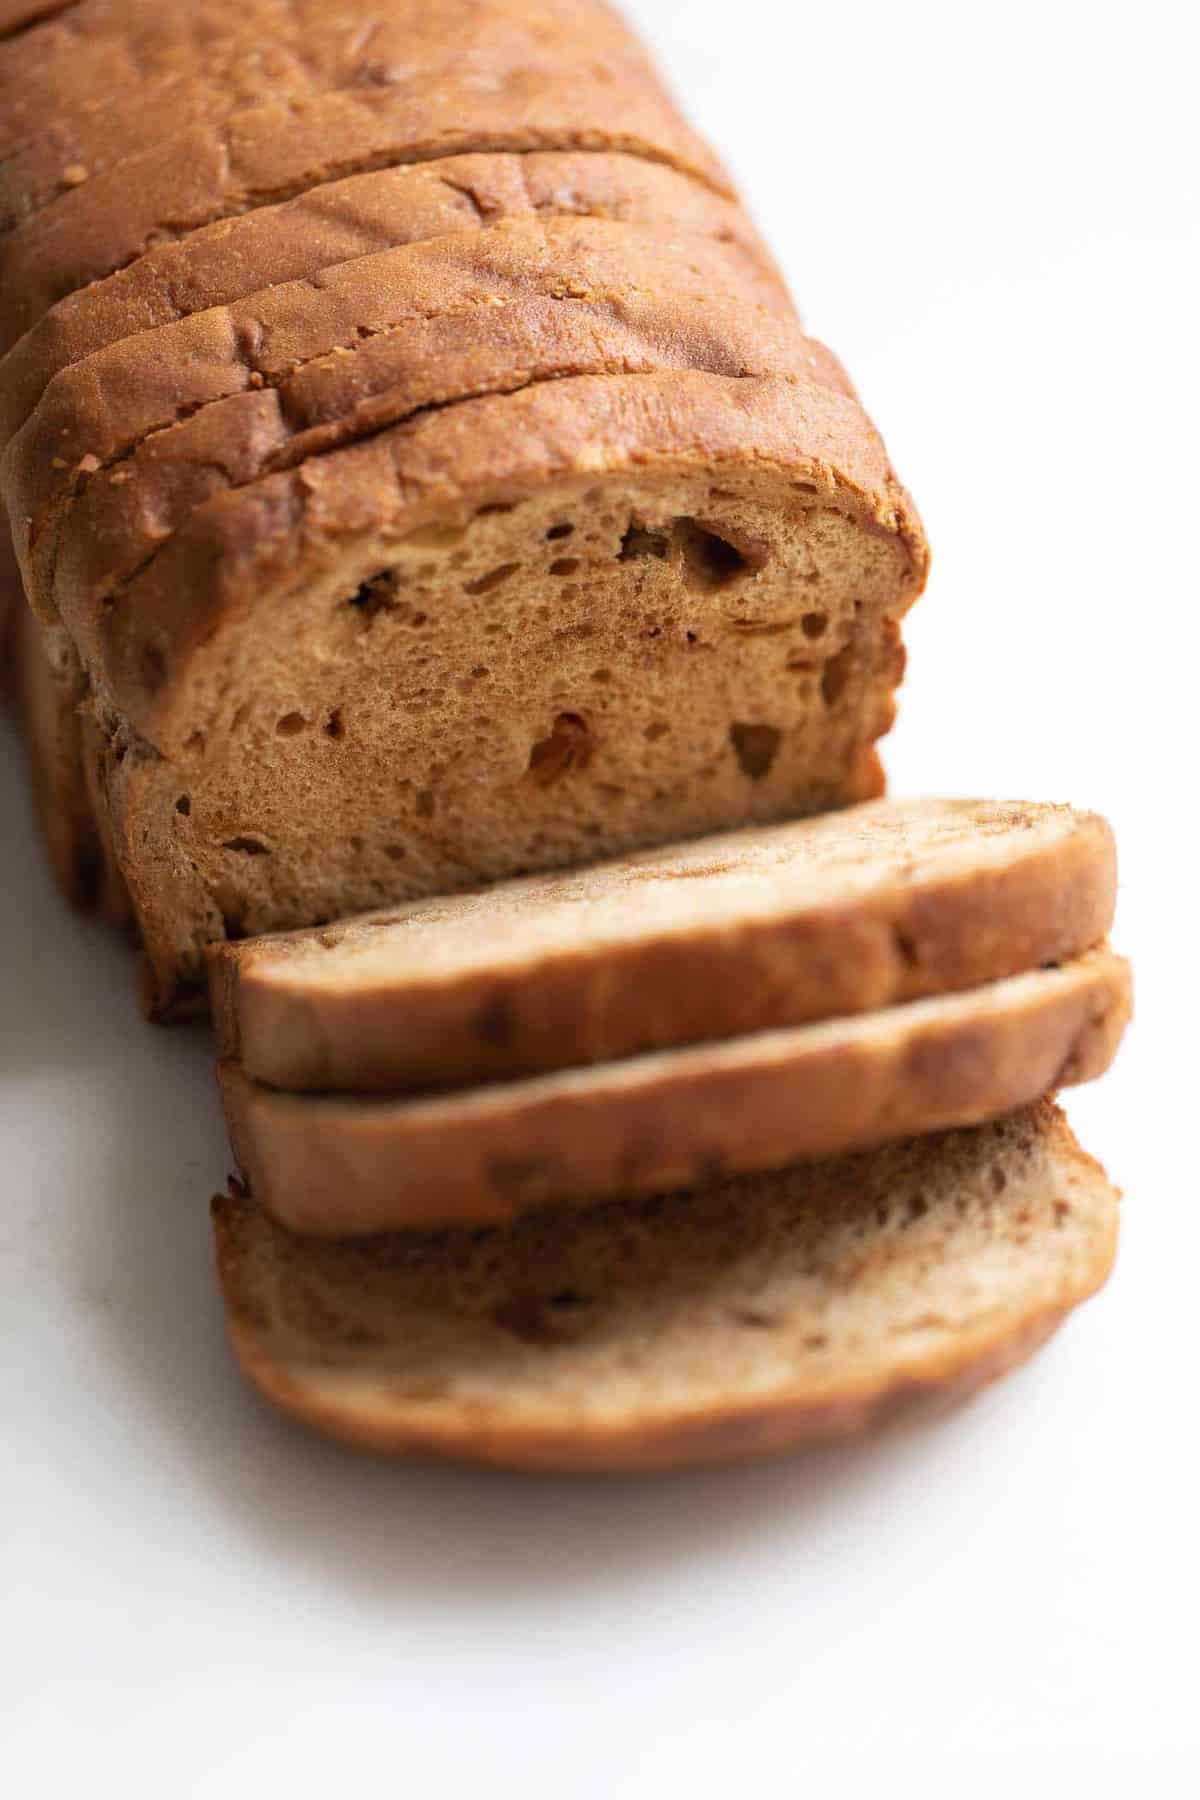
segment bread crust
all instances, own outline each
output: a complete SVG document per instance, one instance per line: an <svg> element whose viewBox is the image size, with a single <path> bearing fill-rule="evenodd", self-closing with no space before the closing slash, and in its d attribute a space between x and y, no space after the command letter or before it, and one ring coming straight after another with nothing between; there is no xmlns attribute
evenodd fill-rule
<svg viewBox="0 0 1200 1800"><path fill-rule="evenodd" d="M732 1174L816 1160L995 1117L1103 1073L1115 1054L1131 1011L1131 974L1125 961L1102 949L1053 970L1021 975L980 989L858 1016L424 1099L362 1099L286 1094L251 1083L236 1064L223 1064L220 1074L227 1121L238 1165L263 1209L294 1231L328 1236L501 1223L541 1206L582 1206L620 1196L660 1192Z"/></svg>
<svg viewBox="0 0 1200 1800"><path fill-rule="evenodd" d="M245 109L216 126L197 126L66 193L41 213L17 225L0 248L3 308L0 314L0 350L6 350L63 296L122 267L165 236L179 236L256 205L270 204L359 171L474 152L596 150L634 154L675 167L729 197L732 191L719 165L682 122L664 94L648 82L622 94L618 125L614 125L613 86L605 74L576 73L566 85L563 67L535 65L500 92L480 92L469 72L458 71L432 92L411 96L368 90L329 95L294 104Z"/></svg>
<svg viewBox="0 0 1200 1800"><path fill-rule="evenodd" d="M493 1381L489 1397L457 1394L452 1368L407 1371L391 1346L376 1338L378 1310L356 1319L354 1293L341 1285L360 1263L363 1288L389 1295L389 1252L307 1244L273 1228L240 1191L214 1201L216 1255L233 1349L244 1373L267 1400L300 1422L349 1445L392 1456L449 1458L499 1468L589 1473L659 1471L734 1463L939 1415L1020 1364L1046 1342L1071 1310L1103 1286L1114 1261L1118 1229L1118 1196L1099 1165L1080 1150L1057 1108L1045 1105L992 1126L854 1159L815 1177L845 1186L848 1210L928 1196L920 1230L977 1204L979 1186L1003 1174L1014 1197L994 1200L997 1232L1006 1230L1006 1206L1062 1219L1084 1215L1069 1248L1052 1229L1043 1234L1016 1227L1011 1268L1023 1270L1001 1302L992 1283L974 1269L972 1243L945 1233L937 1266L948 1282L976 1292L976 1302L951 1319L930 1318L915 1335L903 1320L871 1361L808 1367L800 1354L791 1375L768 1388L731 1376L723 1390L676 1394L657 1377L670 1343L629 1329L628 1359L647 1363L646 1392L622 1406L584 1408L554 1398L553 1366L573 1354L571 1340L549 1336L527 1353L546 1362L545 1400L538 1404L538 1380L515 1362L512 1391ZM702 1286L686 1287L672 1301L701 1348L709 1335L709 1367L720 1368L722 1279L708 1275ZM653 1330L657 1311L641 1245L662 1229L658 1216L614 1206L595 1223L632 1244L626 1280L647 1282L646 1323ZM886 1229L864 1226L854 1270L838 1250L833 1220L823 1283L831 1296L842 1282L869 1287L872 1268L888 1254ZM822 1304L797 1300L785 1321L792 1342L820 1342L829 1316ZM480 1357L513 1356L504 1333L493 1333L479 1348ZM326 1272L328 1255L351 1258L346 1277ZM522 1279L519 1255L496 1290ZM443 1250L430 1246L430 1263L455 1255L449 1238ZM742 1292L731 1276L727 1303L736 1311ZM745 1322L751 1329L771 1323L750 1309ZM394 1331L406 1319L398 1287ZM791 1251L780 1234L777 1261L785 1263ZM532 1259L528 1281L547 1281ZM1032 1178L1023 1155L1042 1159ZM698 1196L707 1218L714 1203Z"/></svg>
<svg viewBox="0 0 1200 1800"><path fill-rule="evenodd" d="M791 308L785 285L762 239L741 207L668 167L622 154L533 152L467 155L392 167L325 184L290 201L220 221L183 239L159 244L126 268L61 300L0 360L0 446L21 428L56 374L111 345L332 267L407 244L510 220L574 215L610 218L635 227L666 229L673 238L699 237L720 244L731 266L762 285L757 296L767 302L775 291L780 311Z"/></svg>
<svg viewBox="0 0 1200 1800"><path fill-rule="evenodd" d="M210 84L217 94L257 94L265 74L297 75L317 92L323 80L335 85L385 86L403 77L406 57L418 62L456 55L480 62L505 29L507 44L518 34L529 55L561 55L569 45L573 21L577 42L643 77L650 68L644 50L613 8L592 0L490 0L485 13L470 0L441 0L435 9L414 0L387 0L386 7L348 0L331 9L327 0L188 0L188 5L164 5L161 0L76 0L69 16L36 23L14 41L0 43L0 156L89 121L121 116L154 97L162 85ZM188 121L176 115L173 130Z"/></svg>
<svg viewBox="0 0 1200 1800"><path fill-rule="evenodd" d="M115 45L129 54L125 38L104 42L105 85L98 87L94 48L63 58L56 112L29 139L0 160L0 230L39 213L70 188L94 180L154 143L168 143L189 126L216 127L233 112L256 106L298 102L364 88L414 96L453 77L457 68L486 59L487 81L499 89L535 63L544 70L556 65L564 82L573 78L586 42L611 81L623 89L657 80L640 45L625 32L598 29L610 16L576 7L568 19L557 0L535 0L531 6L491 0L482 33L478 8L454 3L431 8L394 1L383 17L375 0L343 0L335 9L285 33L230 7L229 31L191 59L183 52L165 74L122 80L110 63Z"/></svg>
<svg viewBox="0 0 1200 1800"><path fill-rule="evenodd" d="M481 941L496 942L494 901L508 901L541 921L566 908L578 941L549 937L511 957L497 946L488 967L423 967L406 940L426 909L416 905L394 926L386 913L347 927L214 946L209 956L211 1002L220 1055L265 1085L296 1091L388 1092L521 1076L861 1012L980 985L1078 955L1106 937L1116 898L1116 848L1105 820L1065 809L948 802L934 815L948 830L977 833L981 850L974 866L948 865L921 832L932 809L893 801L816 822L719 836L673 852L643 853L587 874L521 880L473 899L462 920ZM808 892L781 886L776 910L739 911L740 885L755 878L770 891L769 857L786 858L798 874L806 870L810 847L844 832L849 860L878 822L903 833L911 867L897 867L879 850L879 882L864 889L852 865L842 894L821 862L814 862ZM647 891L694 895L708 869L735 879L727 913L673 917L651 910L639 935L593 941L610 897L627 910ZM431 931L454 904L440 901L429 910ZM390 940L399 952L390 972L380 959ZM350 960L332 954L345 938L356 946ZM595 904L595 926L582 896L590 884ZM1006 861L994 856L996 832L1005 842ZM371 975L364 979L360 955L370 954Z"/></svg>
<svg viewBox="0 0 1200 1800"><path fill-rule="evenodd" d="M720 246L640 233L619 222L575 218L513 222L383 252L114 346L57 377L4 456L5 493L29 590L48 617L57 616L56 587L80 610L96 607L149 558L203 499L386 427L429 407L562 376L695 368L731 376L786 375L851 394L847 375L826 347L804 335L794 315L765 314L757 289L731 270Z"/></svg>
<svg viewBox="0 0 1200 1800"><path fill-rule="evenodd" d="M723 1411L641 1430L582 1428L575 1434L457 1420L423 1421L381 1408L358 1409L314 1383L298 1382L264 1355L253 1326L240 1311L234 1214L220 1200L214 1202L218 1265L230 1315L227 1322L232 1348L243 1374L269 1403L301 1424L350 1448L390 1458L445 1460L532 1474L631 1475L730 1466L940 1419L1032 1358L1055 1334L1078 1302L1047 1309L1015 1330L997 1331L994 1340L930 1365L911 1376L832 1401L732 1405Z"/></svg>

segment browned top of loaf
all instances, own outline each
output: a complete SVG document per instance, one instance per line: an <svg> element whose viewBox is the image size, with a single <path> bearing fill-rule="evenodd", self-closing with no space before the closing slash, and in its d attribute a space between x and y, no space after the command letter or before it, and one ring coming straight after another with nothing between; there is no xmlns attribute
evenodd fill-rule
<svg viewBox="0 0 1200 1800"><path fill-rule="evenodd" d="M231 36L215 40L191 61L185 56L166 74L127 80L109 66L99 88L94 61L111 62L114 47L131 56L126 42L118 38L61 59L55 110L48 120L0 162L0 229L40 211L70 188L88 182L154 143L166 143L190 126L215 126L240 108L296 102L340 91L387 90L397 97L441 85L464 63L485 66L487 82L502 87L525 67L556 68L567 81L587 56L601 54L613 87L625 88L655 80L642 48L627 31L598 30L599 14L590 32L586 11L568 28L560 6L514 4L511 0L492 0L484 14L477 5L380 9L377 0L347 0L322 14L300 35L271 29L253 16L230 15Z"/></svg>
<svg viewBox="0 0 1200 1800"><path fill-rule="evenodd" d="M616 85L602 62L555 64L547 60L514 70L502 84L481 87L477 74L459 60L437 85L406 91L361 89L241 111L216 124L195 126L73 189L15 228L0 246L0 349L6 349L62 296L127 264L164 236L179 236L223 217L291 197L323 182L391 163L422 161L471 151L586 150L626 151L681 168L720 191L729 191L722 171L651 78Z"/></svg>
<svg viewBox="0 0 1200 1800"><path fill-rule="evenodd" d="M67 52L79 53L96 42L114 39L128 44L147 58L172 53L185 44L193 53L227 33L238 9L244 17L251 13L283 30L306 10L314 17L322 0L246 0L239 10L230 0L190 0L188 5L164 7L155 0L71 0L43 9L46 19L21 42L6 46L0 67L5 72L35 69L52 58ZM23 0L9 0L20 7Z"/></svg>
<svg viewBox="0 0 1200 1800"><path fill-rule="evenodd" d="M160 0L81 0L0 44L0 155L9 155L54 130L57 124L125 105L149 83L166 78L194 79L210 62L218 73L234 76L238 55L253 59L260 46L291 41L305 0L248 0L237 10L226 0L188 0L187 4L164 5Z"/></svg>
<svg viewBox="0 0 1200 1800"><path fill-rule="evenodd" d="M558 377L693 368L731 376L786 375L851 393L842 366L791 317L769 312L727 262L720 245L639 234L620 222L573 218L502 225L360 259L304 283L292 284L111 348L57 378L5 457L10 515L28 526L30 585L50 597L58 583L78 606L96 603L141 565L203 499L396 423L422 409Z"/></svg>
<svg viewBox="0 0 1200 1800"><path fill-rule="evenodd" d="M1119 1198L1099 1166L1081 1152L1057 1108L1046 1104L983 1128L899 1145L869 1155L549 1220L536 1215L507 1230L323 1243L291 1237L240 1196L214 1203L218 1264L234 1347L247 1374L271 1401L322 1431L378 1451L452 1456L500 1466L594 1470L659 1469L745 1459L946 1406L1024 1359L1072 1307L1101 1286L1115 1257Z"/></svg>
<svg viewBox="0 0 1200 1800"><path fill-rule="evenodd" d="M731 833L630 856L585 870L529 877L466 895L420 901L334 926L221 945L210 953L212 1008L221 1051L258 1081L288 1089L387 1090L502 1078L893 1005L898 1001L970 987L1074 955L1105 937L1113 916L1117 867L1111 830L1098 816L1053 806L964 800L891 800L795 823Z"/></svg>
<svg viewBox="0 0 1200 1800"><path fill-rule="evenodd" d="M395 378L413 381L429 358L419 330L499 311L515 318L529 352L552 333L555 315L586 310L623 328L625 353L637 363L639 345L658 346L658 360L733 374L796 373L850 391L846 377L829 353L809 342L770 284L770 305L759 296L764 283L730 264L720 244L603 219L574 217L523 219L401 246L357 259L116 343L57 375L4 455L5 494L11 517L36 545L56 506L132 453L151 432L166 454L181 420L191 427L204 407L231 395L279 388L284 415L293 409L284 391L310 378L354 391L357 379L347 371L390 352ZM331 401L312 408L297 399L295 429L337 414Z"/></svg>
<svg viewBox="0 0 1200 1800"><path fill-rule="evenodd" d="M193 653L223 654L212 642L219 625L246 614L272 585L299 583L307 570L325 570L347 544L378 543L382 560L392 543L435 519L468 519L477 508L552 482L586 481L606 471L711 468L715 477L763 485L781 508L827 502L899 542L911 572L896 594L897 618L922 588L928 561L924 537L907 496L896 482L881 441L856 401L831 389L785 378L741 379L682 370L673 373L557 380L534 385L517 394L462 402L202 504L165 548L98 617L86 612L68 623L102 690L150 742L165 750L205 727Z"/></svg>
<svg viewBox="0 0 1200 1800"><path fill-rule="evenodd" d="M290 201L217 222L183 239L160 244L127 268L58 302L0 361L0 446L19 429L56 373L127 338L344 263L396 247L507 220L579 214L668 230L674 240L696 236L720 244L733 270L756 282L761 299L789 308L787 293L766 247L741 207L668 167L619 153L474 154L388 168L325 184Z"/></svg>
<svg viewBox="0 0 1200 1800"><path fill-rule="evenodd" d="M0 153L42 134L60 114L80 116L125 108L163 80L211 79L234 86L282 52L290 65L341 75L353 70L363 85L387 81L408 45L426 59L449 46L470 57L508 26L524 32L528 47L554 53L564 48L574 23L576 43L633 62L646 60L639 42L619 14L600 0L485 0L440 0L435 8L413 0L343 0L334 8L325 0L193 0L168 6L160 0L78 0L67 15L27 30L0 46Z"/></svg>

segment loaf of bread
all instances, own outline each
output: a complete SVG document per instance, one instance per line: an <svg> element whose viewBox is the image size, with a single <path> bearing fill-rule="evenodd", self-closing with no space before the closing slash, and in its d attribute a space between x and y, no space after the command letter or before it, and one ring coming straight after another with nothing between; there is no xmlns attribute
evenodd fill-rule
<svg viewBox="0 0 1200 1800"><path fill-rule="evenodd" d="M806 333L721 167L678 117L634 37L600 0L397 0L332 9L311 0L198 0L184 8L87 0L0 45L6 160L0 171L0 401L4 497L31 602L60 647L54 663L90 747L83 774L148 950L150 1007L164 1014L203 987L207 946L704 833L842 806L880 791L874 742L889 726L903 662L898 623L923 583L928 553L914 512L838 361Z"/></svg>
<svg viewBox="0 0 1200 1800"><path fill-rule="evenodd" d="M1046 1102L996 1123L837 1161L548 1218L535 1214L506 1229L323 1242L290 1235L238 1191L214 1205L217 1255L233 1346L246 1374L270 1401L309 1425L349 1443L397 1455L432 1455L524 1469L643 1470L742 1460L944 1409L1023 1361L1107 1278L1116 1249L1119 1198L1100 1167L1080 1150L1057 1108Z"/></svg>

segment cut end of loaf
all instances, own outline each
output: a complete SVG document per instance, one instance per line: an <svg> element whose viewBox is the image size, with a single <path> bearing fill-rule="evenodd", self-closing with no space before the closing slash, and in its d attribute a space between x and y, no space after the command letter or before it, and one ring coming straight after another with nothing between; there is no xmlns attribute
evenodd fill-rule
<svg viewBox="0 0 1200 1800"><path fill-rule="evenodd" d="M194 740L168 759L130 749L110 781L131 863L162 1005L180 985L200 981L206 943L337 918L351 912L745 823L806 814L869 797L881 785L870 744L889 727L904 660L897 622L914 588L902 540L835 507L814 482L684 474L596 479L434 516L403 540L357 543L299 590L247 614L193 661Z"/></svg>
<svg viewBox="0 0 1200 1800"><path fill-rule="evenodd" d="M860 1432L904 1415L940 1410L1020 1362L1108 1277L1117 1244L1117 1196L1101 1169L1079 1150L1060 1112L1047 1102L993 1124L775 1176L746 1178L695 1193L602 1207L566 1217L532 1216L511 1229L311 1243L274 1226L241 1194L214 1204L218 1259L235 1350L247 1374L270 1400L322 1432L380 1452L445 1456L523 1469L636 1470L732 1461Z"/></svg>

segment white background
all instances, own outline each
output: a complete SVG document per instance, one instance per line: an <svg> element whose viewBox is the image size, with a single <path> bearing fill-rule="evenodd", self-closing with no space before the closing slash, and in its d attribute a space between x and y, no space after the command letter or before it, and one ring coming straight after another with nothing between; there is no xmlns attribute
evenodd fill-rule
<svg viewBox="0 0 1200 1800"><path fill-rule="evenodd" d="M927 517L937 572L909 628L912 668L889 756L894 788L1066 799L1104 809L1118 826L1124 873L1118 940L1138 961L1140 1015L1116 1073L1071 1102L1076 1129L1127 1190L1119 1274L1034 1366L945 1425L882 1442L741 1472L604 1486L415 1470L356 1461L269 1417L233 1375L212 1278L206 1203L228 1166L203 1033L154 1033L135 1018L128 957L99 929L65 917L31 846L13 737L0 732L2 1031L0 1035L0 1760L8 1793L275 1799L383 1793L576 1797L891 1792L1124 1791L1138 1774L1156 1799L1200 1790L1197 1266L1195 877L1197 408L1194 82L1181 5L794 4L789 0L643 0L633 8L693 115L730 158L816 329L844 355Z"/></svg>

